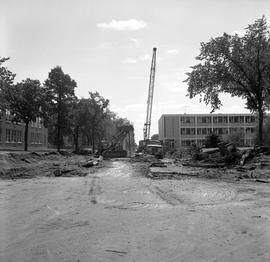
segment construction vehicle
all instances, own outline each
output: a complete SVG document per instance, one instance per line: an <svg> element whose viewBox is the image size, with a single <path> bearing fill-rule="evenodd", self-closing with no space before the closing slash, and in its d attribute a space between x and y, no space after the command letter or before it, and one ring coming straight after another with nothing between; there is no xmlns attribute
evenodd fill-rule
<svg viewBox="0 0 270 262"><path fill-rule="evenodd" d="M150 76L148 93L147 106L146 119L143 130L143 140L139 141L139 146L138 151L148 153L154 155L159 158L163 158L163 148L160 142L161 141L154 141L150 140L150 129L151 125L152 107L153 102L154 86L155 81L156 63L156 54L157 48L153 48L153 53L150 72Z"/></svg>
<svg viewBox="0 0 270 262"><path fill-rule="evenodd" d="M118 127L116 134L114 135L109 143L105 141L102 141L99 145L99 147L98 154L103 156L105 158L110 158L127 157L128 153L127 150L131 151L131 146L132 148L131 141L131 135L133 135L133 133L134 129L132 125L126 125ZM129 148L123 148L123 143L126 138L129 138L128 145ZM129 152L130 156L131 152Z"/></svg>

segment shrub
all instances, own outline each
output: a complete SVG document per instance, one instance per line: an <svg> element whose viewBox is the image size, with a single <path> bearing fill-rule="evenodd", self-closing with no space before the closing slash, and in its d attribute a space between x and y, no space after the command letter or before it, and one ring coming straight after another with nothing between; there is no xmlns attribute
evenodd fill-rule
<svg viewBox="0 0 270 262"><path fill-rule="evenodd" d="M218 135L214 134L211 134L207 136L205 142L205 147L207 148L211 148L218 147L218 145L221 141L220 137Z"/></svg>

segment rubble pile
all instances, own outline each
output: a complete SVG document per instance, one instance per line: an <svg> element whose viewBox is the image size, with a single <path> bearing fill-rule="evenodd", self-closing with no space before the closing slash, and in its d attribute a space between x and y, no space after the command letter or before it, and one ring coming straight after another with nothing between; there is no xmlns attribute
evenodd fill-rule
<svg viewBox="0 0 270 262"><path fill-rule="evenodd" d="M63 176L67 177L74 176L85 176L90 173L95 171L95 170L100 163L101 159L95 159L89 156L85 156L77 155L71 153L67 151L58 153L54 151L49 152L40 153L34 152L22 152L10 153L0 152L0 178L5 179L32 178L41 176L58 177Z"/></svg>
<svg viewBox="0 0 270 262"><path fill-rule="evenodd" d="M156 162L158 161L155 156L154 156L150 154L139 153L134 156L135 157L130 158L130 161L133 162L146 162L151 163Z"/></svg>
<svg viewBox="0 0 270 262"><path fill-rule="evenodd" d="M155 179L181 179L184 177L197 177L217 179L227 179L234 180L247 179L259 182L270 183L270 147L257 146L253 148L243 149L239 149L230 144L222 144L217 148L213 148L201 150L194 150L192 156L179 159L164 159L160 161L153 160L149 166L148 177ZM150 160L142 157L143 161Z"/></svg>

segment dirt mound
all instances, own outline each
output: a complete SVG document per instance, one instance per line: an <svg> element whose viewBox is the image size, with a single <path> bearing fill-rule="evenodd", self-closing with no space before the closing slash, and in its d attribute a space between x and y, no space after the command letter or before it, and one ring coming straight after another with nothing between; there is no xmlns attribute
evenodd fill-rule
<svg viewBox="0 0 270 262"><path fill-rule="evenodd" d="M85 156L81 156L73 154L61 154L54 152L39 153L35 152L15 152L10 153L2 152L0 155L0 178L5 179L31 178L41 176L68 176L66 177L75 176L85 176L88 174L93 172L97 168L98 162L93 165L89 169L89 166L85 164L92 160Z"/></svg>

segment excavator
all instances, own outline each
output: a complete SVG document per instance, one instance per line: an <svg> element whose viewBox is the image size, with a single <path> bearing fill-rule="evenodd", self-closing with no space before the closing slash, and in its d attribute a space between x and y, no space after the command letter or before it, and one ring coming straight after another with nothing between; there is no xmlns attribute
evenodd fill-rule
<svg viewBox="0 0 270 262"><path fill-rule="evenodd" d="M109 143L100 143L99 146L98 154L103 156L105 158L112 158L127 157L128 153L127 150L131 151L131 146L132 148L131 141L131 134L133 134L134 128L132 125L124 125L119 127L118 127L117 131ZM126 142L128 148L123 148L124 140L130 140Z"/></svg>

